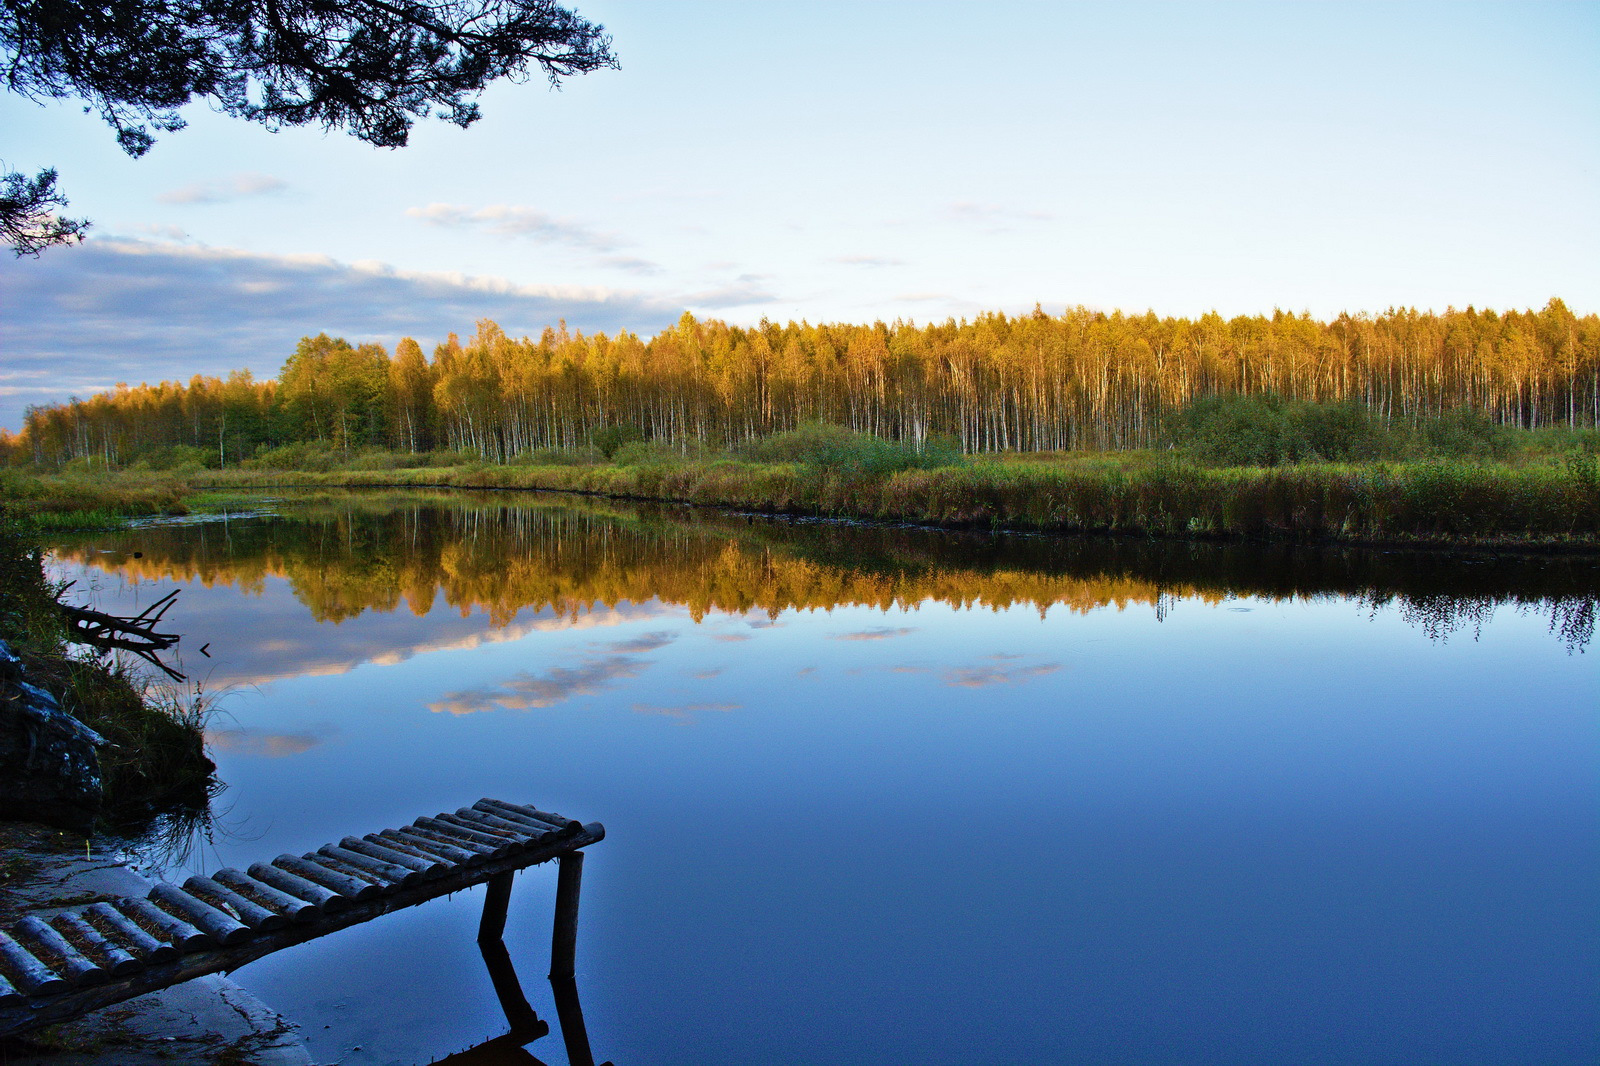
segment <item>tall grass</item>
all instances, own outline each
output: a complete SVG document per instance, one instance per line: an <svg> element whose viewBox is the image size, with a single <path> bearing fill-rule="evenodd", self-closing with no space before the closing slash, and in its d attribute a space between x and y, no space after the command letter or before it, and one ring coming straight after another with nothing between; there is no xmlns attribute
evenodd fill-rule
<svg viewBox="0 0 1600 1066"><path fill-rule="evenodd" d="M1356 541L1600 546L1599 435L1589 431L1510 435L1463 414L1396 435L1342 405L1284 405L1276 412L1236 421L1241 407L1223 404L1195 416L1205 433L1179 448L1157 451L963 457L950 441L890 442L831 426L811 425L723 452L702 446L619 440L609 463L596 447L548 450L494 466L453 452L431 467L387 463L375 452L340 469L280 470L262 466L206 471L163 488L181 509L184 493L203 488L238 495L280 486L551 489L776 511L968 527L1000 527L1053 531ZM1266 435L1240 452L1261 461L1224 462L1202 440L1221 439L1246 422ZM99 475L99 491L121 492L122 482ZM160 494L147 479L142 502L153 505ZM90 499L75 485L54 491ZM1372 450L1399 456L1371 459ZM1270 397L1248 403L1270 408Z"/></svg>

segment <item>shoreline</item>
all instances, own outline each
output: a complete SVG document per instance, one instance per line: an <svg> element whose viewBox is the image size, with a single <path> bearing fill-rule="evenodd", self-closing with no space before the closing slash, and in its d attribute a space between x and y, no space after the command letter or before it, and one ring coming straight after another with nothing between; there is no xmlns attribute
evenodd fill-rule
<svg viewBox="0 0 1600 1066"><path fill-rule="evenodd" d="M206 495L249 496L280 489L543 491L626 501L706 506L777 519L808 519L944 530L1197 541L1556 555L1600 554L1600 493L1556 469L1438 463L1298 466L1271 468L1209 468L1179 463L1091 469L1025 462L914 470L875 476L781 464L694 460L644 465L511 465L319 471L201 471L158 477L125 473L85 479L55 478L57 496L85 506L45 512L49 529L66 531L76 515L95 516L89 525L210 508ZM96 489L109 496L134 497L133 506L95 507Z"/></svg>

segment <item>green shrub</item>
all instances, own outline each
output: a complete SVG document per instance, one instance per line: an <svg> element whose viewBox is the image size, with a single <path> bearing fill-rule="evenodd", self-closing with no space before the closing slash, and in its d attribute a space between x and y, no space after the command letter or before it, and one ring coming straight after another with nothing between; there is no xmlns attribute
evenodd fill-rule
<svg viewBox="0 0 1600 1066"><path fill-rule="evenodd" d="M1471 408L1456 408L1435 418L1424 420L1418 427L1417 436L1427 455L1445 458L1502 457L1511 449L1512 432L1497 425L1482 412Z"/></svg>
<svg viewBox="0 0 1600 1066"><path fill-rule="evenodd" d="M295 442L275 447L264 447L252 458L244 461L241 465L248 469L265 470L286 470L324 472L335 469L345 457L326 444L319 442Z"/></svg>
<svg viewBox="0 0 1600 1066"><path fill-rule="evenodd" d="M891 441L868 434L858 433L837 425L807 422L797 429L748 442L735 449L737 455L750 461L774 463L798 463L832 472L882 477L901 471L961 465L965 460L955 439L937 434L919 443L909 441Z"/></svg>
<svg viewBox="0 0 1600 1066"><path fill-rule="evenodd" d="M629 424L603 426L592 434L592 444L607 461L613 459L619 449L628 444L643 441L645 436L637 427Z"/></svg>
<svg viewBox="0 0 1600 1066"><path fill-rule="evenodd" d="M216 449L198 447L190 445L169 445L150 447L136 452L128 468L134 470L165 471L194 470L214 468L221 464Z"/></svg>
<svg viewBox="0 0 1600 1066"><path fill-rule="evenodd" d="M1387 435L1366 406L1354 400L1335 402L1288 401L1272 392L1252 395L1220 394L1195 398L1167 420L1168 442L1187 449L1197 457L1211 462L1244 466L1274 466L1281 463L1314 460L1342 462L1372 460L1384 453L1388 444Z"/></svg>

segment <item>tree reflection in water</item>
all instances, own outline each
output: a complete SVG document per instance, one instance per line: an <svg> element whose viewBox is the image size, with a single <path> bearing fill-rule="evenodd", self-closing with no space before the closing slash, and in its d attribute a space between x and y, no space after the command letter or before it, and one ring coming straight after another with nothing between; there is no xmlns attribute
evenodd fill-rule
<svg viewBox="0 0 1600 1066"><path fill-rule="evenodd" d="M686 607L697 621L714 611L768 613L843 606L906 607L930 600L963 607L1093 610L1104 607L1150 606L1161 618L1185 598L1214 604L1242 596L1282 601L1352 598L1374 610L1391 605L1436 641L1468 629L1475 633L1500 606L1548 615L1551 632L1573 652L1592 641L1600 572L1592 556L1160 541L1132 538L969 533L733 514L685 507L628 504L545 494L341 494L283 500L277 519L229 523L226 528L149 526L126 533L69 541L57 549L61 558L138 579L196 580L258 590L268 578L286 580L319 623L406 607L422 616L442 601L464 614L479 608L501 627L526 610L550 610L574 618L604 607L655 600Z"/></svg>

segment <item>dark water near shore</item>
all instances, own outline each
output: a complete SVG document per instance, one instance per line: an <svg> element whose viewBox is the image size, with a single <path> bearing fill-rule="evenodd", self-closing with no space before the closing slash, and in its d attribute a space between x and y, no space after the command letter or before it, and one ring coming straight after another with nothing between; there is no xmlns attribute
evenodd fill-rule
<svg viewBox="0 0 1600 1066"><path fill-rule="evenodd" d="M1600 680L1593 634L1600 575L1597 560L982 536L763 519L532 496L464 494L283 499L272 517L140 529L63 543L53 566L104 609L127 610L178 588L185 669L223 697L211 740L224 782L210 839L167 862L173 874L247 864L494 795L607 824L586 863L577 978L596 1058L628 1064L849 1063L1590 1063L1600 1058ZM506 1032L474 936L481 888L252 963L236 979L304 1026L319 1062L424 1064ZM534 1008L555 1024L546 972L553 870L520 876L505 938ZM567 1061L555 1034L527 1049L551 1064Z"/></svg>

